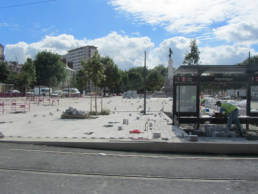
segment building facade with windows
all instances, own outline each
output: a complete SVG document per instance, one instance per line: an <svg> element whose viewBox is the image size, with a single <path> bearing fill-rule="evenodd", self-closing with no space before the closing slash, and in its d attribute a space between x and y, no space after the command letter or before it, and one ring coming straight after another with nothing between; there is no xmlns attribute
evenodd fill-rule
<svg viewBox="0 0 258 194"><path fill-rule="evenodd" d="M60 86L64 88L66 87L66 88L70 87L73 77L75 74L75 70L72 69L67 66L65 67L66 73L66 79L62 82Z"/></svg>
<svg viewBox="0 0 258 194"><path fill-rule="evenodd" d="M67 64L71 64L72 68L73 70L78 71L82 68L81 63L81 61L87 62L86 61L89 59L94 56L95 52L97 51L97 47L93 46L86 46L78 48L70 50L69 50L67 54L62 57L66 59Z"/></svg>

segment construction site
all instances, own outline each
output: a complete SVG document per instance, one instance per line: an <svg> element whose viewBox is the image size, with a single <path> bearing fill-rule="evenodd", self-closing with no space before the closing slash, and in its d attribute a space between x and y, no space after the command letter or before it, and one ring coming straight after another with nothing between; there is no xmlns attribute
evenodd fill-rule
<svg viewBox="0 0 258 194"><path fill-rule="evenodd" d="M203 66L180 66L175 73L173 83L173 97L158 97L154 95L138 95L135 91L127 92L123 96L103 97L86 96L74 98L63 98L42 96L7 98L1 98L0 105L1 118L0 129L2 142L18 142L42 144L108 149L170 152L227 153L256 153L258 144L258 89L258 78L255 67L237 66ZM230 104L238 111L237 115L241 129L237 130L235 126L236 122L232 120L232 127L227 125L229 117L220 114L220 109L217 105L217 101Z"/></svg>

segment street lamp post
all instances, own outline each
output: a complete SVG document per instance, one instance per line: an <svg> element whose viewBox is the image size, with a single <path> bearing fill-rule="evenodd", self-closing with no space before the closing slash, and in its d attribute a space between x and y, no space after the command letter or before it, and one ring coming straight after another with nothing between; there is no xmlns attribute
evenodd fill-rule
<svg viewBox="0 0 258 194"><path fill-rule="evenodd" d="M144 115L146 115L146 51L144 51Z"/></svg>

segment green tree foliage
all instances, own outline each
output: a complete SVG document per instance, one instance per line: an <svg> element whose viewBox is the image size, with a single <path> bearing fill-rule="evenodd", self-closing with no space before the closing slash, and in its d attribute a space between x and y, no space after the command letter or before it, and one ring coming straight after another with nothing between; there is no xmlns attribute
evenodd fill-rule
<svg viewBox="0 0 258 194"><path fill-rule="evenodd" d="M144 88L144 67L138 67L132 68L127 71L121 71L110 57L101 57L97 54L86 63L82 62L83 69L79 71L76 75L76 86L80 91L84 90L89 80L97 87L104 88L104 93L106 89L110 92L117 93L123 92L129 90L136 90L139 92L143 92ZM151 90L152 91L156 90L160 90L164 84L165 77L167 76L167 68L160 64L151 70L147 70L146 77L147 90Z"/></svg>
<svg viewBox="0 0 258 194"><path fill-rule="evenodd" d="M147 78L147 90L152 91L159 90L163 87L164 83L164 78L161 74L160 72L153 70L149 72Z"/></svg>
<svg viewBox="0 0 258 194"><path fill-rule="evenodd" d="M27 89L27 88L31 87L35 84L36 80L36 73L35 66L32 60L33 59L28 58L24 65L22 67L21 71L18 75L18 83L17 81L18 86L21 90L26 91Z"/></svg>
<svg viewBox="0 0 258 194"><path fill-rule="evenodd" d="M79 89L81 92L86 89L87 83L89 80L87 75L87 71L86 73L85 69L83 69L79 70L76 74L75 79L74 81L74 77L72 83L74 84L72 85L76 85L74 86Z"/></svg>
<svg viewBox="0 0 258 194"><path fill-rule="evenodd" d="M197 65L199 61L199 58L200 52L197 46L196 41L197 40L192 40L190 44L190 51L187 55L186 53L183 63L183 64L192 65Z"/></svg>
<svg viewBox="0 0 258 194"><path fill-rule="evenodd" d="M138 72L133 70L129 70L128 73L128 88L129 90L133 90L142 91L144 87L144 83L143 76L141 73L142 72Z"/></svg>
<svg viewBox="0 0 258 194"><path fill-rule="evenodd" d="M83 63L82 61L83 67L86 73L89 80L94 84L95 88L95 113L97 113L97 87L102 87L102 83L104 82L105 78L104 70L104 66L102 62L101 63L101 58L99 54L96 52L93 57L88 60L87 63Z"/></svg>
<svg viewBox="0 0 258 194"><path fill-rule="evenodd" d="M122 76L120 71L119 70L117 66L111 58L107 57L101 57L101 62L104 66L104 72L105 78L101 84L103 88L107 88L110 92L117 92L117 90L121 81L121 76Z"/></svg>
<svg viewBox="0 0 258 194"><path fill-rule="evenodd" d="M168 68L163 65L159 65L157 66L152 70L159 72L163 77L164 78L167 76L168 72Z"/></svg>
<svg viewBox="0 0 258 194"><path fill-rule="evenodd" d="M0 82L6 83L8 80L7 81L10 71L8 69L7 63L5 62L0 62Z"/></svg>
<svg viewBox="0 0 258 194"><path fill-rule="evenodd" d="M100 55L96 52L93 57L88 60L87 63L84 63L83 61L83 66L86 73L87 73L88 79L92 81L93 84L98 87L101 87L101 84L105 78L104 73L104 66L102 62L101 61Z"/></svg>
<svg viewBox="0 0 258 194"><path fill-rule="evenodd" d="M121 75L120 90L123 92L129 90L129 85L128 87L129 83L128 72L127 71L123 71L119 70L121 71Z"/></svg>
<svg viewBox="0 0 258 194"><path fill-rule="evenodd" d="M161 73L157 71L155 69L153 70L148 73L147 80L147 89L150 91L160 90L164 84L164 78L161 74Z"/></svg>
<svg viewBox="0 0 258 194"><path fill-rule="evenodd" d="M65 64L61 61L61 57L59 55L51 53L52 52L42 51L44 52L40 52L37 54L34 62L36 71L37 84L41 85L52 86L57 86L61 81L65 80L66 74L65 68Z"/></svg>
<svg viewBox="0 0 258 194"><path fill-rule="evenodd" d="M252 64L250 65L255 64L257 64L258 66L258 55L253 55L255 56L250 57L250 59L248 58L246 59L241 63L237 65L245 65Z"/></svg>

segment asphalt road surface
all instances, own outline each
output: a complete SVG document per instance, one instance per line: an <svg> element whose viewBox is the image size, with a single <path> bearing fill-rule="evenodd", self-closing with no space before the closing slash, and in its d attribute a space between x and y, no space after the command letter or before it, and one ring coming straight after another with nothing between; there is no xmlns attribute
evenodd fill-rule
<svg viewBox="0 0 258 194"><path fill-rule="evenodd" d="M54 194L59 193L66 194L79 193L100 194L169 194L173 193L180 194L227 194L258 193L258 156L225 156L203 155L186 155L139 153L95 150L53 147L30 145L0 143L0 193L7 194Z"/></svg>

